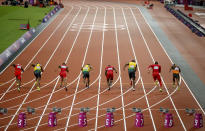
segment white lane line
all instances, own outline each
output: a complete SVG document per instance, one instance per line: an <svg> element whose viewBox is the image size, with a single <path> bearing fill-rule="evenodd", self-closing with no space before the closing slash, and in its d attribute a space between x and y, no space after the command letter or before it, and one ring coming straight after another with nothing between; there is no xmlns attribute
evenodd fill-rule
<svg viewBox="0 0 205 131"><path fill-rule="evenodd" d="M119 49L118 44L119 44L118 39L118 34L116 28L116 20L115 9L112 7L114 15L114 19L115 31L115 36L117 49L118 59L118 64L120 79L120 84L121 93L122 95L123 93L122 88L121 72L120 63ZM123 110L124 125L124 131L127 131L126 123L125 114L124 105L124 101L123 94L122 96L121 98Z"/></svg>
<svg viewBox="0 0 205 131"><path fill-rule="evenodd" d="M66 122L66 124L65 131L67 131L68 126L70 119L73 107L75 101L76 95L78 88L80 80L80 79L79 77L77 84L74 97L73 98L72 104L70 110L68 118ZM86 50L82 64L82 67L84 65L88 50L88 48L90 44L91 37L93 32L93 27L95 26L92 26L92 27L89 37ZM98 10L98 8L97 8L94 18L93 24L92 25L94 25L96 18ZM87 11L86 17L88 14L88 13ZM85 20L86 19L84 19L83 24ZM90 7L89 10L88 11L90 10Z"/></svg>
<svg viewBox="0 0 205 131"><path fill-rule="evenodd" d="M65 15L67 16L63 18L63 19L58 25L52 33L44 43L38 51L32 58L29 62L25 67L24 69L26 70L27 68L33 60L43 48L54 34L59 27L61 26L64 21L70 14L73 9L73 6L72 9L69 11L70 12ZM8 91L9 92L10 89L15 82L15 80L12 85L5 91L7 92L4 92L2 97L0 99L1 101L2 99L5 95ZM38 36L37 34L36 39ZM34 40L30 41L33 42L33 41ZM16 87L15 90L17 90ZM41 34L40 32L39 35ZM33 78L32 81L34 80Z"/></svg>
<svg viewBox="0 0 205 131"><path fill-rule="evenodd" d="M138 9L143 17L145 21L151 30L157 40L164 51L167 56L173 65L173 61L171 59L162 45L160 41L153 30L150 25L147 21L145 17L143 15L140 9ZM205 112L201 106L198 101L195 97L191 90L190 89L183 77L181 77L185 84L187 88L193 97L196 102L203 113L205 116Z"/></svg>
<svg viewBox="0 0 205 131"><path fill-rule="evenodd" d="M102 67L103 58L104 46L104 33L105 33L104 29L106 22L105 24L106 20L106 8L104 8L105 12L104 10L104 22L103 26L102 39L102 43L101 54L100 69L100 74L99 74L101 77ZM98 105L99 107L100 94L101 88L100 90L101 86L101 78L100 76L98 88L97 102L96 117L95 125L95 129L97 129L98 119L98 112L99 109Z"/></svg>
<svg viewBox="0 0 205 131"><path fill-rule="evenodd" d="M15 77L10 80L6 82L3 82L1 85L0 83L0 87L5 85L13 81L14 79L15 81ZM0 75L1 75L1 74L0 73Z"/></svg>
<svg viewBox="0 0 205 131"><path fill-rule="evenodd" d="M37 131L38 128L43 117L45 112L52 97L57 85L59 80L60 80L60 77L59 77L55 85L49 98L44 109L42 113L35 129L35 131ZM76 19L79 14L81 10L81 7L80 9L73 19L71 23L64 34L60 41L61 44L67 34L70 28ZM69 58L73 48L76 42L74 41L69 53L65 61L66 64ZM76 36L76 40L77 38L78 37L81 30L79 30L77 35Z"/></svg>
<svg viewBox="0 0 205 131"><path fill-rule="evenodd" d="M155 61L153 57L149 47L145 38L144 37L144 36L140 27L137 20L136 21L136 17L134 15L132 10L130 9L132 13L137 26L140 32L141 37L142 37L145 44L150 55L150 58L151 56L153 63ZM170 100L176 112L177 116L178 116L181 123L185 131L186 130L187 130L178 112L178 110L177 110L175 105L171 97L170 96ZM165 83L164 82L163 78L162 76L162 81L168 95L169 95L169 92L167 88Z"/></svg>
<svg viewBox="0 0 205 131"><path fill-rule="evenodd" d="M12 118L9 123L5 129L6 131L11 124L17 114L23 105L30 93L35 85L35 82L32 87L29 91L29 92L26 97L25 97L23 101L17 110L15 114ZM54 55L58 48L61 44L61 42L59 42L57 46L50 57L46 64L45 64L44 68L45 70L47 66L51 59ZM71 12L71 11L70 10L70 12ZM71 24L70 25L71 27Z"/></svg>
<svg viewBox="0 0 205 131"><path fill-rule="evenodd" d="M133 43L130 33L127 22L125 15L124 10L122 7L121 9L123 13L123 15L125 22L126 26L129 38L132 49L132 51L134 55L135 59L137 63L137 66L140 77L141 77L141 75L141 74L138 62L136 56L133 45ZM156 131L156 127L152 114L151 110L149 108L149 111L152 122L154 130ZM141 80L142 85L143 89L145 95L146 93L144 86L144 83L142 79L142 77L141 79ZM145 96L146 102L148 107L150 107L149 102L149 101L146 95Z"/></svg>

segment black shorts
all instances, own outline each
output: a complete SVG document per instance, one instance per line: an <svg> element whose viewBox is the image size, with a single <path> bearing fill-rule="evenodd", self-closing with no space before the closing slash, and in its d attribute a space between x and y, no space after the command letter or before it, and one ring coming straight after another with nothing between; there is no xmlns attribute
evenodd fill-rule
<svg viewBox="0 0 205 131"><path fill-rule="evenodd" d="M35 77L37 78L41 78L41 71L39 70L35 70L34 73Z"/></svg>
<svg viewBox="0 0 205 131"><path fill-rule="evenodd" d="M134 80L136 76L135 75L135 70L128 70L129 78L132 79L133 78Z"/></svg>
<svg viewBox="0 0 205 131"><path fill-rule="evenodd" d="M178 81L180 77L179 74L173 74L173 80L174 82L176 78Z"/></svg>
<svg viewBox="0 0 205 131"><path fill-rule="evenodd" d="M85 78L89 78L89 72L85 71L84 70L83 75L84 80Z"/></svg>

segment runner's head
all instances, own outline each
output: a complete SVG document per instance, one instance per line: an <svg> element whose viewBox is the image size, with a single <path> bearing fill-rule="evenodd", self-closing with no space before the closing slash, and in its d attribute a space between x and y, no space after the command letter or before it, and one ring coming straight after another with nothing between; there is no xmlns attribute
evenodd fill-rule
<svg viewBox="0 0 205 131"><path fill-rule="evenodd" d="M64 61L62 64L62 65L66 65Z"/></svg>
<svg viewBox="0 0 205 131"><path fill-rule="evenodd" d="M110 66L112 65L108 65L108 67Z"/></svg>
<svg viewBox="0 0 205 131"><path fill-rule="evenodd" d="M155 61L155 64L158 64L158 61Z"/></svg>
<svg viewBox="0 0 205 131"><path fill-rule="evenodd" d="M133 62L135 62L134 58L132 61Z"/></svg>

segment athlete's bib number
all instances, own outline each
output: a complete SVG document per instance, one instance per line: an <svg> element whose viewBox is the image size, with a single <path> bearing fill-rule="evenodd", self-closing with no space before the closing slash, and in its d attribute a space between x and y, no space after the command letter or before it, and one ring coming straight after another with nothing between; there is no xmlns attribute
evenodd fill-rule
<svg viewBox="0 0 205 131"><path fill-rule="evenodd" d="M21 66L17 66L18 69L21 69Z"/></svg>
<svg viewBox="0 0 205 131"><path fill-rule="evenodd" d="M36 69L41 69L41 67L39 66L37 66Z"/></svg>
<svg viewBox="0 0 205 131"><path fill-rule="evenodd" d="M139 119L136 119L136 125L138 125L139 121L140 123ZM141 121L140 126L143 126L143 122L144 122L142 118Z"/></svg>
<svg viewBox="0 0 205 131"><path fill-rule="evenodd" d="M159 69L159 67L158 66L154 66L154 69Z"/></svg>

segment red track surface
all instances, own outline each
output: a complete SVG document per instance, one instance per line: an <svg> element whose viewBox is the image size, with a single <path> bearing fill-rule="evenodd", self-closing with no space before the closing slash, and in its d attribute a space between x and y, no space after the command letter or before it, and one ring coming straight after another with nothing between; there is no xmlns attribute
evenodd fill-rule
<svg viewBox="0 0 205 131"><path fill-rule="evenodd" d="M16 90L13 77L13 70L10 66L0 77L1 86L0 95L0 107L8 108L9 112L5 115L1 115L0 122L0 130L20 130L17 126L17 117L20 112L25 112L28 106L35 108L37 112L33 115L27 115L27 126L22 130L65 130L66 125L68 126L67 130L93 130L97 129L102 130L135 130L134 121L135 115L132 111L132 107L142 108L143 110L145 125L141 130L163 130L167 129L163 125L165 116L158 111L160 107L168 108L173 115L174 119L174 127L167 130L189 130L193 129L193 116L187 116L184 110L186 107L198 109L197 112L204 114L197 103L183 80L181 81L180 90L172 87L172 74L167 73L172 63L166 54L155 36L144 19L138 8L134 8L127 5L103 2L72 1L70 2L65 2L65 8L60 14L31 44L13 63L20 63L27 69L23 75L23 87L20 93ZM163 90L161 94L157 88L155 88L151 74L147 74L147 66L153 63L154 60L158 60L162 67ZM128 73L122 69L125 63L135 58L137 60L139 69L136 75L137 79L136 91L132 91L129 85ZM41 92L38 92L34 86L34 78L32 69L29 65L38 62L44 66L45 71L42 76ZM65 61L69 67L70 71L68 75L68 92L59 87L58 66ZM107 92L106 80L104 74L104 67L109 64L115 66L118 70L118 74L115 75L114 84L111 90ZM91 73L91 85L89 89L85 89L80 71L80 67L88 62L95 68ZM48 113L52 111L52 107L62 107L62 113L57 115L58 125L52 128L48 127ZM87 114L88 122L88 126L83 128L78 127L78 114L81 107L88 107L92 110ZM115 122L115 126L111 128L104 128L106 108L116 107L116 111L114 114ZM203 128L198 130L205 130Z"/></svg>

